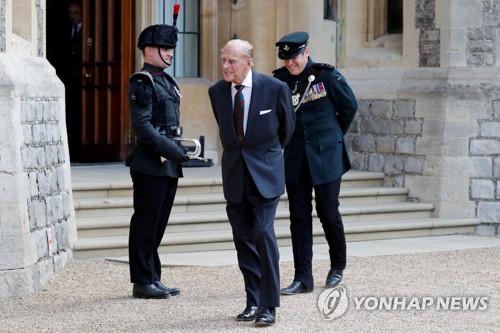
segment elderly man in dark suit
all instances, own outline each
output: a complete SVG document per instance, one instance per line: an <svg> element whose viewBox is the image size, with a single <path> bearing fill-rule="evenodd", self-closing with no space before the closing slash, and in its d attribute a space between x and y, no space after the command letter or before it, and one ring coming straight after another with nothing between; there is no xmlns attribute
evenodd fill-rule
<svg viewBox="0 0 500 333"><path fill-rule="evenodd" d="M256 326L271 326L275 321L275 308L279 306L279 254L274 229L274 219L280 196L284 193L284 165L282 150L291 138L295 124L295 115L292 107L290 90L286 84L272 77L252 71L253 59L253 46L246 41L235 39L228 42L222 50L222 72L224 78L208 89L214 115L219 127L219 133L224 152L221 160L224 194L227 202L226 211L232 228L239 266L244 278L247 299L245 310L237 316L235 320L254 321Z"/></svg>

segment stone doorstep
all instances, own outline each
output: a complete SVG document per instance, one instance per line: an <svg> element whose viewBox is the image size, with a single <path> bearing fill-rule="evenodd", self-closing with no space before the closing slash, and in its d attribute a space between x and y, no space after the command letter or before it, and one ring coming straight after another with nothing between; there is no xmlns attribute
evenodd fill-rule
<svg viewBox="0 0 500 333"><path fill-rule="evenodd" d="M362 200L367 203L371 202L392 201L396 201L400 202L405 201L408 193L407 189L403 188L398 188L370 187L368 188L349 188L341 190L340 199L342 204L358 203ZM131 208L133 204L133 197L127 197L95 198L90 198L74 199L74 206L77 213L81 211L89 210L124 208ZM173 206L192 205L209 205L208 210L213 211L214 209L213 204L220 204L225 205L225 200L222 193L212 193L208 194L183 194L177 195ZM281 202L286 202L288 198L285 193L281 198ZM104 213L103 215L107 216L111 214Z"/></svg>
<svg viewBox="0 0 500 333"><path fill-rule="evenodd" d="M473 232L475 227L480 222L476 219L447 219L426 218L422 219L411 219L388 221L370 221L347 223L345 225L346 239L351 240L357 240L399 238L449 234ZM162 242L161 248L170 249L169 252L174 252L174 247L179 247L184 252L219 249L217 244L221 244L222 249L232 242L232 231L228 228L224 230L210 230L194 232L167 232ZM107 237L81 238L75 246L75 257L89 258L98 252L103 254L107 252L115 253L107 255L115 255L119 252L126 254L128 247L128 236L113 236ZM275 227L276 235L282 244L289 241L289 225ZM313 227L313 235L318 239L314 241L324 242L323 231L320 224L315 223Z"/></svg>
<svg viewBox="0 0 500 333"><path fill-rule="evenodd" d="M408 189L402 188L382 187L383 173L350 171L344 176L340 198L342 204L340 208L344 220L347 240L354 240L427 236L433 234L446 234L460 232L472 232L477 221L464 219L430 219L433 204L407 202ZM178 193L168 228L160 249L169 252L185 252L230 249L234 248L232 235L225 211L225 204L220 179L216 177L186 178L180 180ZM128 244L128 229L132 208L131 183L127 181L102 181L75 185L74 203L77 214L77 226L80 238L75 247L75 257L91 258L121 255L126 255ZM276 217L275 228L279 245L287 245L291 243L289 232L289 214L287 206L287 198L286 193L282 198ZM313 229L315 242L325 242L320 222L315 218Z"/></svg>
<svg viewBox="0 0 500 333"><path fill-rule="evenodd" d="M430 212L433 208L433 204L413 203L409 202L391 203L366 203L362 206L358 205L345 205L341 206L340 211L345 222L358 221L367 221L374 220L373 215L382 215L384 220L392 220L407 217L411 214L425 215L421 217L430 217ZM209 230L212 223L223 222L227 222L227 216L225 210L216 210L209 212L172 213L169 222L169 226L195 224L200 226L206 225ZM131 214L118 215L111 212L109 215L77 218L77 226L78 230L100 229L121 228L128 227ZM283 207L277 209L276 219L289 219L289 214L288 208ZM315 212L312 216L316 217Z"/></svg>

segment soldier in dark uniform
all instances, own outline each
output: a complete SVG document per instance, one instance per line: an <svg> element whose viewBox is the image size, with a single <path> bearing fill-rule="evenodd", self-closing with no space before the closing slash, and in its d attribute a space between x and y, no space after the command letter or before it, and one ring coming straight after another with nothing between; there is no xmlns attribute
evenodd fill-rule
<svg viewBox="0 0 500 333"><path fill-rule="evenodd" d="M129 246L130 273L133 286L133 296L139 298L167 298L180 293L179 289L165 287L161 282L161 266L158 249L167 225L177 188L179 178L183 176L181 163L188 161L187 150L174 140L181 135L179 107L181 97L177 82L163 70L172 65L173 53L177 40L177 28L167 25L152 25L143 30L138 38L138 48L142 50L144 61L143 69L130 77L129 98L132 125L136 136L136 144L126 162L130 169L134 192L133 197L134 212L130 223Z"/></svg>
<svg viewBox="0 0 500 333"><path fill-rule="evenodd" d="M344 137L357 111L357 101L345 79L332 65L315 63L309 57L309 49L307 45L309 36L306 32L295 32L285 36L276 43L279 58L284 60L284 67L274 71L274 76L287 83L292 92L292 100L296 113L296 126L292 139L284 150L286 186L289 204L295 273L294 279L291 285L281 290L281 294L290 295L312 291L314 287L312 272L312 247L313 243L312 226L312 192L314 188L316 208L329 248L331 267L326 278L326 287L333 287L340 283L346 264L346 243L342 220L339 210L339 194L342 175L351 168Z"/></svg>

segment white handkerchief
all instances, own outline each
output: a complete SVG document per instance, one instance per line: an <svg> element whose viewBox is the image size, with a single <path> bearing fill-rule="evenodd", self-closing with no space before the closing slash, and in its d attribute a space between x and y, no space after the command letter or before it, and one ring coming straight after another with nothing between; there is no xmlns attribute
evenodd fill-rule
<svg viewBox="0 0 500 333"><path fill-rule="evenodd" d="M268 113L271 112L271 109L267 109L269 110L264 110L260 111L260 115L263 115Z"/></svg>

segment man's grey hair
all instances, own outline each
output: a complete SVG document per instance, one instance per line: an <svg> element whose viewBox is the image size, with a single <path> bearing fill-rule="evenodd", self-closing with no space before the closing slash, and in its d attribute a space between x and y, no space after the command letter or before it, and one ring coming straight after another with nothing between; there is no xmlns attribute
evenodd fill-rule
<svg viewBox="0 0 500 333"><path fill-rule="evenodd" d="M222 54L224 51L224 49L230 46L238 48L241 52L243 54L248 57L248 58L253 59L253 45L248 42L249 41L238 39L230 39L222 49L221 52Z"/></svg>

